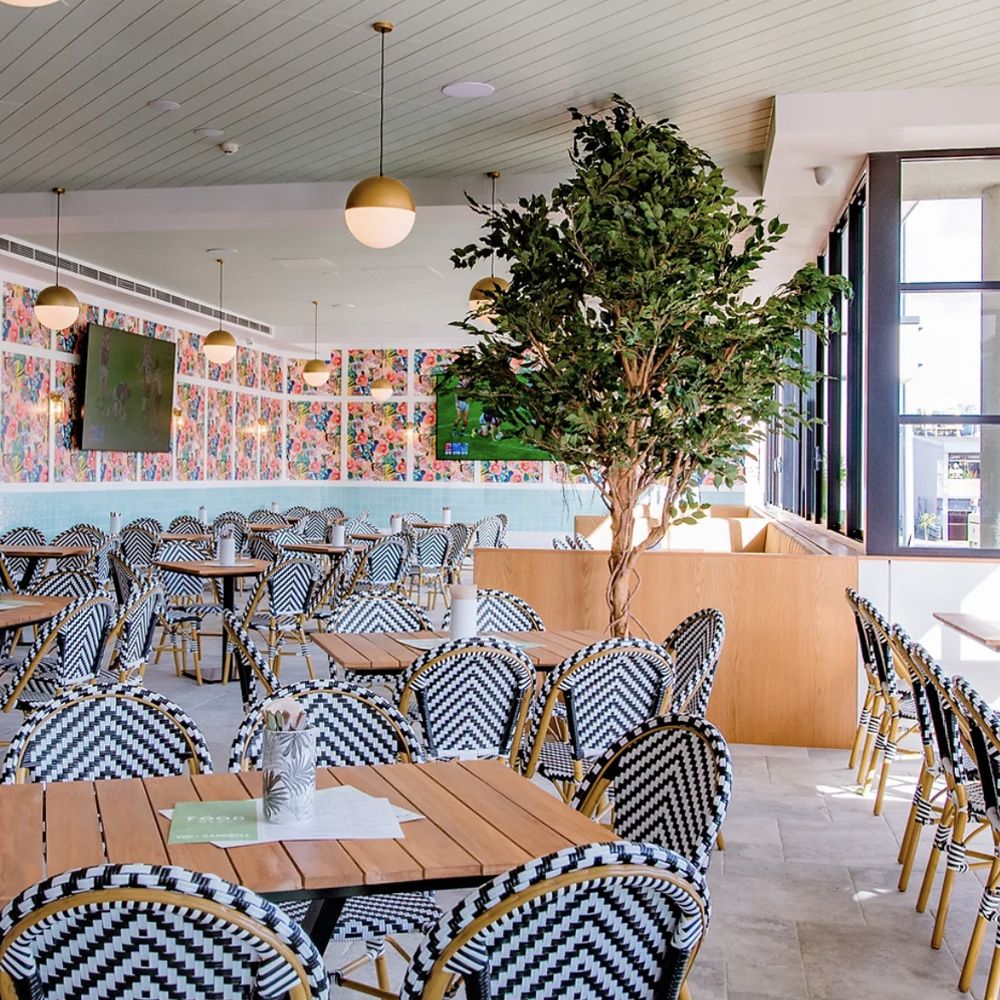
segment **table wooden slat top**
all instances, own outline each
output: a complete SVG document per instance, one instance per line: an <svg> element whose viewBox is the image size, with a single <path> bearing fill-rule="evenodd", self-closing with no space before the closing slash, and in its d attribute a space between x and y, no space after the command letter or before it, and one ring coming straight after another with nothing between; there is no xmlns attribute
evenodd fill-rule
<svg viewBox="0 0 1000 1000"><path fill-rule="evenodd" d="M377 542L389 537L393 537L390 534L378 532L379 533L348 533L348 538L369 542Z"/></svg>
<svg viewBox="0 0 1000 1000"><path fill-rule="evenodd" d="M14 628L46 621L56 615L71 603L74 598L67 596L39 596L14 594L3 592L0 596L0 629ZM15 607L4 606L7 601L19 605Z"/></svg>
<svg viewBox="0 0 1000 1000"><path fill-rule="evenodd" d="M946 612L935 612L933 617L961 634L973 639L992 650L1000 652L1000 621L988 619L970 614Z"/></svg>
<svg viewBox="0 0 1000 1000"><path fill-rule="evenodd" d="M248 576L261 574L271 566L270 562L261 559L239 558L233 566L221 566L217 560L185 561L156 561L155 565L166 570L203 578L212 578L230 576Z"/></svg>
<svg viewBox="0 0 1000 1000"><path fill-rule="evenodd" d="M203 542L211 541L214 536L210 533L195 533L173 532L162 532L160 536L162 542L175 541L180 541Z"/></svg>
<svg viewBox="0 0 1000 1000"><path fill-rule="evenodd" d="M281 548L290 551L322 555L342 555L349 551L356 552L363 552L366 546L356 545L336 545L332 543L309 541L300 543L282 543Z"/></svg>
<svg viewBox="0 0 1000 1000"><path fill-rule="evenodd" d="M52 558L62 558L70 556L88 554L93 551L93 547L85 545L59 545L1 544L0 551L5 556L17 557Z"/></svg>
<svg viewBox="0 0 1000 1000"><path fill-rule="evenodd" d="M496 760L321 769L317 773L317 786L351 785L425 817L403 824L403 839L279 842L223 849L209 844L168 845L169 822L158 812L183 801L239 799L261 795L261 774L255 773L0 786L0 812L18 821L0 824L0 906L38 880L81 865L103 863L169 863L215 874L262 893L319 892L349 896L369 885L388 885L414 889L458 879L476 881L503 872L531 858L572 846L617 839L604 827L588 819Z"/></svg>
<svg viewBox="0 0 1000 1000"><path fill-rule="evenodd" d="M261 533L266 533L275 531L286 528L292 528L295 526L290 522L281 522L279 523L247 523L246 528L250 531Z"/></svg>
<svg viewBox="0 0 1000 1000"><path fill-rule="evenodd" d="M311 638L315 644L346 669L362 672L383 672L404 669L426 651L406 645L406 639L450 638L448 633L440 631L373 633L314 633ZM523 650L539 670L549 670L580 649L607 638L605 633L594 630L569 630L565 631L524 631L487 633L501 638L536 644Z"/></svg>

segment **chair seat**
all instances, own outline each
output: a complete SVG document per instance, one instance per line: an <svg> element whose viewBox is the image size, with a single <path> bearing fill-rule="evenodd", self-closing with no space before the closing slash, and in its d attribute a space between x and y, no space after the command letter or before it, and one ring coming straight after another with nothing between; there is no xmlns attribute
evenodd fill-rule
<svg viewBox="0 0 1000 1000"><path fill-rule="evenodd" d="M285 614L271 615L267 613L253 614L244 624L244 628L252 628L266 631L273 627L280 631L287 630L296 630L301 627L299 616Z"/></svg>
<svg viewBox="0 0 1000 1000"><path fill-rule="evenodd" d="M916 707L913 696L911 692L905 692L900 695L899 702L900 717L915 722L918 720L918 716Z"/></svg>
<svg viewBox="0 0 1000 1000"><path fill-rule="evenodd" d="M574 756L571 743L551 741L545 741L541 748L538 765L538 771L550 780L575 781ZM592 762L596 759L596 755L582 760L582 771L586 772Z"/></svg>

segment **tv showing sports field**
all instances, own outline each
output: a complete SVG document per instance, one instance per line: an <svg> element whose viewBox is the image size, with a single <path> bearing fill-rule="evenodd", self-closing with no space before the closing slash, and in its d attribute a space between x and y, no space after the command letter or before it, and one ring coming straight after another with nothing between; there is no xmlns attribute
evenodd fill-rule
<svg viewBox="0 0 1000 1000"><path fill-rule="evenodd" d="M81 443L82 450L169 452L171 445L171 425L176 346L170 342L142 336L95 324L89 324L84 352L84 382Z"/></svg>
<svg viewBox="0 0 1000 1000"><path fill-rule="evenodd" d="M456 379L445 375L439 376L436 387L436 456L437 460L526 461L550 461L548 453L520 440L513 425L483 407L483 404L470 398Z"/></svg>

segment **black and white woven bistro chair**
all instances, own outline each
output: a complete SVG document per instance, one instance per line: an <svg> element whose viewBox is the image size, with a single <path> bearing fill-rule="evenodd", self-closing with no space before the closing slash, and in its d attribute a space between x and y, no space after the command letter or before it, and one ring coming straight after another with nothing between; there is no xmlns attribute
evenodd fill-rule
<svg viewBox="0 0 1000 1000"><path fill-rule="evenodd" d="M295 505L284 512L283 516L285 520L291 523L297 522L306 516L311 513L310 508L303 505Z"/></svg>
<svg viewBox="0 0 1000 1000"><path fill-rule="evenodd" d="M572 548L566 537L554 536L552 539L552 548L555 550L568 550Z"/></svg>
<svg viewBox="0 0 1000 1000"><path fill-rule="evenodd" d="M424 515L413 511L406 512L401 515L402 521L409 526L419 526L427 523L428 519Z"/></svg>
<svg viewBox="0 0 1000 1000"><path fill-rule="evenodd" d="M212 875L172 866L110 864L72 870L44 880L18 894L0 914L0 970L14 981L11 996L76 1000L101 997L130 998L240 998L250 1000L328 1000L329 982L320 954L302 928L276 906L251 891Z"/></svg>
<svg viewBox="0 0 1000 1000"><path fill-rule="evenodd" d="M162 524L158 519L150 517L140 517L126 524L122 529L123 532L132 529L141 528L150 532L158 535L162 534L164 529Z"/></svg>
<svg viewBox="0 0 1000 1000"><path fill-rule="evenodd" d="M88 571L77 569L57 570L40 577L28 592L35 596L64 596L79 597L94 593L103 592L105 588L99 579L93 574Z"/></svg>
<svg viewBox="0 0 1000 1000"><path fill-rule="evenodd" d="M514 594L498 589L485 588L477 590L477 630L481 633L513 631L545 631L545 625L541 618L528 602ZM445 613L442 628L446 630L450 627L451 614L450 610Z"/></svg>
<svg viewBox="0 0 1000 1000"><path fill-rule="evenodd" d="M193 719L166 697L134 684L84 686L59 695L26 718L11 741L0 775L1 784L36 782L73 781L212 773L212 763L209 748Z"/></svg>
<svg viewBox="0 0 1000 1000"><path fill-rule="evenodd" d="M861 598L859 604L862 618L867 628L873 659L881 686L881 716L875 741L868 759L861 762L861 788L867 791L878 772L879 778L873 811L876 816L880 814L892 764L902 752L899 745L903 739L920 732L913 695L893 660L890 642L892 627L869 600Z"/></svg>
<svg viewBox="0 0 1000 1000"><path fill-rule="evenodd" d="M110 559L111 553L117 551L118 545L117 538L107 537L93 549L90 555L83 564L82 568L92 573L103 583L111 584L111 570ZM62 560L57 560L57 567L61 564Z"/></svg>
<svg viewBox="0 0 1000 1000"><path fill-rule="evenodd" d="M356 533L361 534L366 534L377 533L379 529L368 519L369 511L365 510L349 520L345 523L345 536L349 536Z"/></svg>
<svg viewBox="0 0 1000 1000"><path fill-rule="evenodd" d="M474 539L474 548L501 548L506 547L505 539L507 527L507 520L506 515L499 514L488 516L475 523L473 527Z"/></svg>
<svg viewBox="0 0 1000 1000"><path fill-rule="evenodd" d="M225 642L229 645L230 658L226 663L223 674L223 684L228 683L230 667L235 663L243 694L244 711L249 711L251 706L258 703L262 698L269 697L280 685L266 658L257 648L250 635L243 626L242 621L235 612L225 611L223 615L223 633Z"/></svg>
<svg viewBox="0 0 1000 1000"><path fill-rule="evenodd" d="M176 517L169 523L168 530L171 533L176 533L190 535L197 535L206 533L206 526L193 515L185 514Z"/></svg>
<svg viewBox="0 0 1000 1000"><path fill-rule="evenodd" d="M133 592L128 603L120 606L110 629L108 644L112 651L109 666L99 674L99 680L116 683L137 682L143 679L152 650L155 634L164 608L165 598L162 588L158 583L152 583L145 588Z"/></svg>
<svg viewBox="0 0 1000 1000"><path fill-rule="evenodd" d="M676 673L672 697L672 710L705 718L725 637L725 622L722 613L714 609L702 609L687 617L671 631L662 644L674 658Z"/></svg>
<svg viewBox="0 0 1000 1000"><path fill-rule="evenodd" d="M400 711L417 722L427 757L435 759L500 759L514 765L525 729L534 688L535 666L522 650L500 639L479 636L448 641L420 655L404 672L400 680Z"/></svg>
<svg viewBox="0 0 1000 1000"><path fill-rule="evenodd" d="M141 567L128 561L120 551L112 550L108 555L110 578L116 598L119 604L127 602L133 590L142 589L153 580L153 572L151 567Z"/></svg>
<svg viewBox="0 0 1000 1000"><path fill-rule="evenodd" d="M956 701L968 723L968 735L981 781L986 816L992 838L993 857L957 988L964 993L970 990L988 923L996 923L990 966L984 1000L996 1000L1000 995L1000 925L997 921L1000 913L1000 716L963 677L954 677L953 690Z"/></svg>
<svg viewBox="0 0 1000 1000"><path fill-rule="evenodd" d="M83 569L87 568L94 550L101 546L106 541L106 537L99 529L92 525L81 523L64 530L52 539L51 545L89 546L91 550L90 554L84 553L60 557L55 560L55 567L57 571L73 569Z"/></svg>
<svg viewBox="0 0 1000 1000"><path fill-rule="evenodd" d="M296 528L300 535L308 541L322 542L326 541L329 525L326 515L321 512L308 511L298 522Z"/></svg>
<svg viewBox="0 0 1000 1000"><path fill-rule="evenodd" d="M947 800L940 816L916 906L917 912L925 912L934 888L936 871L942 855L946 858L946 867L941 886L931 943L933 948L940 948L944 937L955 879L960 874L971 870L991 867L994 853L976 850L976 837L990 828L981 778L969 744L967 719L956 698L952 681L922 646L913 642L907 650L910 660L924 681L923 690L932 721L947 792Z"/></svg>
<svg viewBox="0 0 1000 1000"><path fill-rule="evenodd" d="M848 587L844 593L852 611L858 637L860 655L867 684L848 764L851 769L858 768L858 784L864 779L858 763L867 761L881 722L882 690L874 660L871 631L860 607L861 596L854 588Z"/></svg>
<svg viewBox="0 0 1000 1000"><path fill-rule="evenodd" d="M583 551L589 551L594 549L593 545L586 536L578 532L572 536L575 549Z"/></svg>
<svg viewBox="0 0 1000 1000"><path fill-rule="evenodd" d="M0 695L3 700L3 711L8 712L15 708L26 713L33 711L65 690L95 681L99 674L114 612L114 604L108 596L89 595L77 599L51 619L40 626L35 640L22 661L11 669L10 679Z"/></svg>
<svg viewBox="0 0 1000 1000"><path fill-rule="evenodd" d="M137 526L123 529L119 539L119 545L121 553L130 564L144 568L150 566L156 557L161 545L161 534L142 526Z"/></svg>
<svg viewBox="0 0 1000 1000"><path fill-rule="evenodd" d="M367 590L400 590L406 578L411 554L410 542L405 535L389 535L384 539L372 545L363 555L363 567L358 587Z"/></svg>
<svg viewBox="0 0 1000 1000"><path fill-rule="evenodd" d="M569 657L547 675L539 693L525 773L530 778L538 771L552 782L568 802L591 763L622 735L646 719L659 715L668 707L674 676L673 659L665 648L647 640L612 638L585 647Z"/></svg>
<svg viewBox="0 0 1000 1000"><path fill-rule="evenodd" d="M613 831L625 840L653 842L669 848L692 862L706 874L731 798L733 770L729 747L719 730L705 719L682 713L669 713L645 721L621 737L593 763L570 803L586 816L597 819L613 799Z"/></svg>
<svg viewBox="0 0 1000 1000"><path fill-rule="evenodd" d="M392 704L362 686L317 678L275 689L271 698L292 698L299 702L316 734L317 767L341 767L423 761L425 756L412 726ZM335 978L343 986L354 989L359 985L346 977L368 962L373 960L380 988L388 989L389 980L385 954L386 939L402 954L406 954L391 935L428 929L440 916L440 911L430 893L400 893L347 900L331 940L345 941L364 940L366 954L336 971ZM229 764L230 771L256 770L260 768L266 700L251 708L233 741ZM309 902L282 903L284 910L297 919L304 918Z"/></svg>
<svg viewBox="0 0 1000 1000"><path fill-rule="evenodd" d="M240 514L238 519L232 513L221 515L215 519L211 527L211 533L213 537L213 549L217 549L218 540L227 534L233 538L237 554L244 552L247 546L248 538L247 519Z"/></svg>
<svg viewBox="0 0 1000 1000"><path fill-rule="evenodd" d="M266 525L281 524L285 523L285 517L272 511L263 509L258 509L251 512L248 516L248 524L262 524Z"/></svg>
<svg viewBox="0 0 1000 1000"><path fill-rule="evenodd" d="M321 512L326 516L330 525L344 521L345 517L344 511L340 508L336 506L330 506L323 508Z"/></svg>
<svg viewBox="0 0 1000 1000"><path fill-rule="evenodd" d="M413 541L412 563L409 570L409 594L410 598L426 593L428 610L435 608L438 594L447 605L446 577L451 539L448 529L428 529L418 533Z"/></svg>
<svg viewBox="0 0 1000 1000"><path fill-rule="evenodd" d="M357 574L359 561L352 550L348 550L338 558L325 561L323 576L314 588L307 620L315 619L318 627L324 630L327 622L333 617L335 607L349 595Z"/></svg>
<svg viewBox="0 0 1000 1000"><path fill-rule="evenodd" d="M13 589L21 591L29 589L45 571L47 559L38 559L29 577L24 578L31 559L25 556L12 555L6 557L6 563L14 585ZM46 544L45 535L38 529L31 526L17 526L0 535L0 544L41 546Z"/></svg>
<svg viewBox="0 0 1000 1000"><path fill-rule="evenodd" d="M473 535L471 527L467 524L459 522L451 525L448 531L450 541L447 559L446 574L446 579L449 584L461 582L463 573L463 564L468 554Z"/></svg>
<svg viewBox="0 0 1000 1000"><path fill-rule="evenodd" d="M256 532L250 532L246 544L250 557L274 563L282 558L283 552L270 538L267 534Z"/></svg>
<svg viewBox="0 0 1000 1000"><path fill-rule="evenodd" d="M683 857L657 845L623 841L569 848L529 862L491 880L444 915L416 950L399 993L400 1000L442 1000L453 995L456 976L464 980L465 996L479 1000L620 1000L676 1000L685 995L685 981L710 920L709 892L702 872Z"/></svg>
<svg viewBox="0 0 1000 1000"><path fill-rule="evenodd" d="M243 625L248 631L256 630L266 637L268 645L268 662L276 676L280 676L280 660L286 638L297 641L311 678L315 676L309 653L310 644L305 632L305 626L312 609L311 602L313 591L322 578L322 571L317 561L304 556L291 557L285 556L261 575L244 613Z"/></svg>

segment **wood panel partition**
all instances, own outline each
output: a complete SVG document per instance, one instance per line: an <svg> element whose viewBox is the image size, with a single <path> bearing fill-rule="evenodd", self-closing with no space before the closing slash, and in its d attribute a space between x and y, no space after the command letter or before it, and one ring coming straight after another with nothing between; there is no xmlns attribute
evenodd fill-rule
<svg viewBox="0 0 1000 1000"><path fill-rule="evenodd" d="M856 727L858 670L855 631L843 590L857 584L857 558L847 556L706 552L648 552L639 558L640 587L633 602L633 613L652 638L659 642L685 616L703 607L716 607L725 615L727 631L723 655L710 704L709 717L732 742L825 747L849 747ZM550 629L604 629L608 618L604 593L608 576L606 552L511 549L479 549L475 555L475 580L478 586L500 588L520 595L536 608Z"/></svg>

